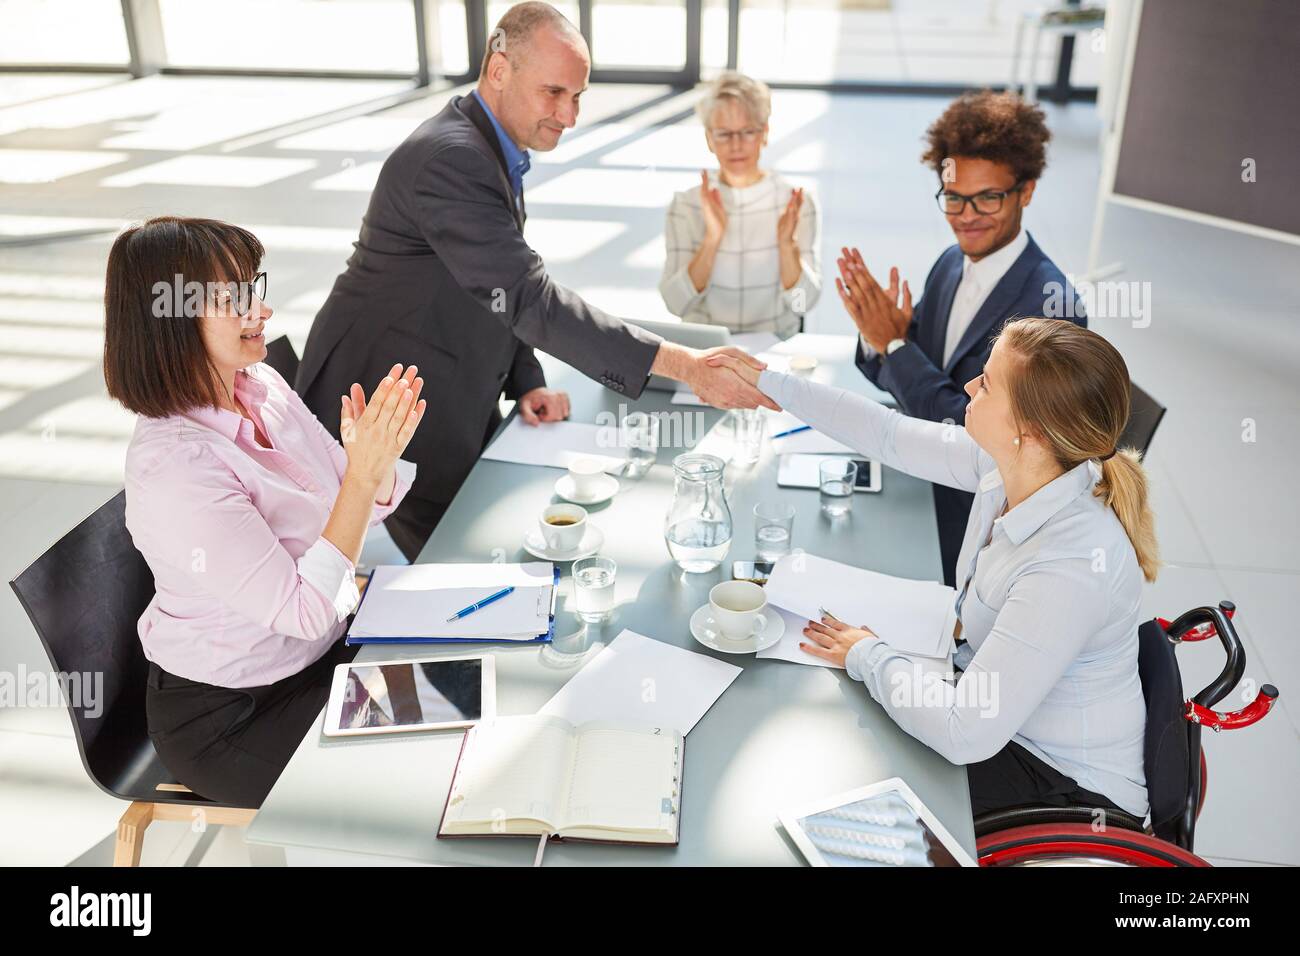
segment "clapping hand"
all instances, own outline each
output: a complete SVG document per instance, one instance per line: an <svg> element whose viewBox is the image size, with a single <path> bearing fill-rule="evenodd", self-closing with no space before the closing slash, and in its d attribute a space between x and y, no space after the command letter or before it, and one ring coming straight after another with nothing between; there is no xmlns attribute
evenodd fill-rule
<svg viewBox="0 0 1300 956"><path fill-rule="evenodd" d="M401 454L407 446L426 410L426 402L418 397L424 381L416 376L416 365L405 369L397 363L375 389L368 403L360 385L355 382L341 401L340 430L343 445L348 457L348 468L359 476L378 485L387 479Z"/></svg>
<svg viewBox="0 0 1300 956"><path fill-rule="evenodd" d="M797 247L795 235L804 196L803 188L792 189L789 201L778 221L777 228L777 241L780 248Z"/></svg>
<svg viewBox="0 0 1300 956"><path fill-rule="evenodd" d="M702 180L700 191L703 215L705 224L706 238L715 243L720 242L725 232L728 219L719 189L710 186L707 171L701 171Z"/></svg>
<svg viewBox="0 0 1300 956"><path fill-rule="evenodd" d="M843 248L841 257L836 260L841 274L836 280L836 288L845 307L862 336L870 346L878 352L883 352L890 341L905 337L912 318L912 299L908 282L902 281L900 301L899 269L891 267L889 288L883 289L867 268L858 249Z"/></svg>

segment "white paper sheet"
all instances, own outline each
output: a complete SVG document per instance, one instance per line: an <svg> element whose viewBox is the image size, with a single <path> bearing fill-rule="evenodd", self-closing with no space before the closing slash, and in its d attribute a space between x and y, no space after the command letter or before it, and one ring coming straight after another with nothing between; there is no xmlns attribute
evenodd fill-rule
<svg viewBox="0 0 1300 956"><path fill-rule="evenodd" d="M766 435L771 439L771 445L775 453L780 454L794 453L815 454L857 454L854 449L813 429L779 438L775 436L795 428L803 427L805 423L787 411L776 413L769 413Z"/></svg>
<svg viewBox="0 0 1300 956"><path fill-rule="evenodd" d="M554 577L553 565L548 562L530 562L521 564L419 564L408 566L379 566L374 569L364 599L349 631L352 637L478 637L502 639L531 640L548 630ZM447 622L445 618L507 586L514 586L516 591L457 621Z"/></svg>
<svg viewBox="0 0 1300 956"><path fill-rule="evenodd" d="M577 458L592 458L602 461L606 471L620 472L628 455L627 449L619 447L618 426L607 427L569 421L545 423L533 426L516 416L483 453L483 458L523 464L568 468Z"/></svg>
<svg viewBox="0 0 1300 956"><path fill-rule="evenodd" d="M756 658L785 660L790 662L842 669L840 665L802 650L799 643L810 641L802 632L809 619L769 603L769 610L780 614L785 624L785 631L780 641L773 645L756 653Z"/></svg>
<svg viewBox="0 0 1300 956"><path fill-rule="evenodd" d="M686 736L741 672L741 668L717 659L677 647L625 629L588 663L540 709L539 713L561 717L575 724L595 720L671 728Z"/></svg>
<svg viewBox="0 0 1300 956"><path fill-rule="evenodd" d="M954 590L936 582L900 578L854 567L806 553L794 553L778 559L766 586L768 602L808 619L819 619L821 607L849 625L868 627L883 640L906 654L942 659L952 652L952 611L956 595Z"/></svg>
<svg viewBox="0 0 1300 956"><path fill-rule="evenodd" d="M781 342L780 336L770 332L752 332L750 333L732 333L729 337L729 344L739 348L753 355L757 355L771 349Z"/></svg>

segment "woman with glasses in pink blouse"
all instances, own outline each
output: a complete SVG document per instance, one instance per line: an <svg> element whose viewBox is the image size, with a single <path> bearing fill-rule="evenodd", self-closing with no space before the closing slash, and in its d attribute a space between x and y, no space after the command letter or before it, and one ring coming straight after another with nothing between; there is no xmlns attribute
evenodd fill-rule
<svg viewBox="0 0 1300 956"><path fill-rule="evenodd" d="M416 367L395 366L368 398L358 383L340 399L345 443L341 447L265 360L267 320L262 244L246 230L213 220L161 217L129 228L116 238L107 263L104 373L109 394L139 416L126 456L126 525L155 577L156 594L139 621L139 635L150 664L146 703L149 734L165 766L195 793L221 803L257 808L325 704L333 666L352 657L342 638L359 597L354 574L367 529L391 513L409 489L416 467L399 459L426 410Z"/></svg>

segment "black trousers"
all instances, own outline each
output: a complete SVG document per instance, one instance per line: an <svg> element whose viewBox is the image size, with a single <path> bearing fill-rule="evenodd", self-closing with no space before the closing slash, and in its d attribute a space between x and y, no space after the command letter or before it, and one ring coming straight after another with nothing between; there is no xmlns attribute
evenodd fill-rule
<svg viewBox="0 0 1300 956"><path fill-rule="evenodd" d="M1079 806L1112 810L1121 809L1106 797L1082 788L1071 778L1061 773L1012 740L992 758L966 766L973 813L977 816L993 810L1024 806Z"/></svg>
<svg viewBox="0 0 1300 956"><path fill-rule="evenodd" d="M146 711L149 735L164 765L184 786L214 802L249 808L258 808L327 703L334 666L351 661L358 650L340 638L324 656L298 673L266 686L228 689L172 675L151 662L146 693Z"/></svg>

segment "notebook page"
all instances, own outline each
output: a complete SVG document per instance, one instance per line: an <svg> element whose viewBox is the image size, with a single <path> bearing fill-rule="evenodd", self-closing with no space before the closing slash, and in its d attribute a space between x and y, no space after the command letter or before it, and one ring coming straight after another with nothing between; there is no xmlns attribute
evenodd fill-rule
<svg viewBox="0 0 1300 956"><path fill-rule="evenodd" d="M643 730L602 723L585 723L578 731L567 808L561 828L594 827L622 830L674 830L673 818L678 806L679 787L675 779L681 738L667 727L657 735L648 728Z"/></svg>
<svg viewBox="0 0 1300 956"><path fill-rule="evenodd" d="M446 822L487 824L508 819L533 819L541 821L553 830L560 816L561 802L570 775L573 756L573 727L563 720L529 715L501 718L479 724L471 730L449 798Z"/></svg>

